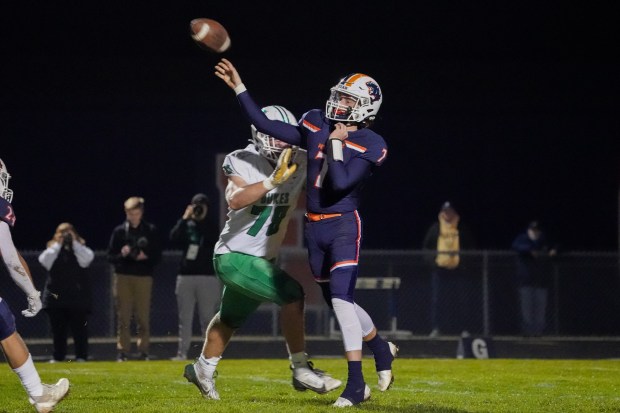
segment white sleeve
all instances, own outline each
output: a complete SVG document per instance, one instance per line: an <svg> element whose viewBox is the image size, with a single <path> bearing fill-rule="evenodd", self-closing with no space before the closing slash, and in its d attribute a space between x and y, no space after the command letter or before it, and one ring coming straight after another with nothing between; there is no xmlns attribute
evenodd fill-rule
<svg viewBox="0 0 620 413"><path fill-rule="evenodd" d="M12 278L22 291L28 296L33 296L38 293L31 280L30 277L21 262L12 240L10 229L7 223L3 221L0 221L0 253Z"/></svg>
<svg viewBox="0 0 620 413"><path fill-rule="evenodd" d="M83 268L87 268L92 262L94 258L94 252L88 247L73 239L73 243L72 245L74 253L77 259L79 265Z"/></svg>
<svg viewBox="0 0 620 413"><path fill-rule="evenodd" d="M52 267L60 252L61 246L58 242L54 242L51 246L46 249L39 255L38 260L45 269L49 271Z"/></svg>

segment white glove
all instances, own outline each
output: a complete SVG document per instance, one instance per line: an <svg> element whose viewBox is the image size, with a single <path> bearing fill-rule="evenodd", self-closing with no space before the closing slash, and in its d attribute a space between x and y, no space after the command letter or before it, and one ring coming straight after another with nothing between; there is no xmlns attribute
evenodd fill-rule
<svg viewBox="0 0 620 413"><path fill-rule="evenodd" d="M37 315L42 308L42 303L40 297L41 293L35 290L34 294L27 296L28 305L28 309L22 311L22 315L26 317L33 317Z"/></svg>
<svg viewBox="0 0 620 413"><path fill-rule="evenodd" d="M280 185L290 178L295 172L297 168L297 164L294 163L289 165L291 159L292 153L292 149L289 147L282 151L279 157L275 168L272 174L268 178L263 181L263 185L267 190L271 190L276 187Z"/></svg>

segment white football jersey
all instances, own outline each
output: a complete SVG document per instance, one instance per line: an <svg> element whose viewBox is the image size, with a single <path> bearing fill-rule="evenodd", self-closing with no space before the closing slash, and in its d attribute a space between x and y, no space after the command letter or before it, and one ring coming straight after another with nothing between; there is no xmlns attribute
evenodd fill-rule
<svg viewBox="0 0 620 413"><path fill-rule="evenodd" d="M291 213L296 207L300 193L304 186L306 177L306 152L298 148L294 162L298 164L298 168L293 176L281 185L268 192L259 200L253 204L238 210L229 209L225 225L215 246L215 254L222 254L230 252L237 252L269 259L276 258L286 232ZM265 180L273 172L274 168L270 162L259 154L252 143L244 149L234 151L226 156L222 166L226 176L237 176L243 179L246 183L251 184Z"/></svg>

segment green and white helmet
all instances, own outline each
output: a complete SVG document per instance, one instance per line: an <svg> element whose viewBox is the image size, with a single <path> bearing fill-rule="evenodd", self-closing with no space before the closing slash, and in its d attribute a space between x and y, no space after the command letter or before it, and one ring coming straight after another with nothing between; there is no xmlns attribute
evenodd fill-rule
<svg viewBox="0 0 620 413"><path fill-rule="evenodd" d="M279 155L283 150L291 145L256 130L255 126L251 124L252 137L251 142L253 142L261 155L269 160L273 162L277 162ZM261 109L270 120L278 120L293 125L297 125L297 121L294 115L287 109L281 106L275 105L270 105Z"/></svg>

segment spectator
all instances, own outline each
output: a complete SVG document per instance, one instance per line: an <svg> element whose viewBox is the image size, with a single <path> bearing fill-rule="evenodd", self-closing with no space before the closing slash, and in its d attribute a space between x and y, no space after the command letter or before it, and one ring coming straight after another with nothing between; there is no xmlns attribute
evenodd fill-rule
<svg viewBox="0 0 620 413"><path fill-rule="evenodd" d="M459 333L467 335L473 324L473 313L471 309L471 297L473 290L471 274L465 269L462 262L461 251L475 248L475 244L472 234L468 228L460 222L460 216L453 204L447 201L441 206L438 216L438 220L430 226L426 233L423 244L423 250L434 251L433 257L431 281L431 339L443 333Z"/></svg>
<svg viewBox="0 0 620 413"><path fill-rule="evenodd" d="M15 318L6 301L0 297L0 344L9 366L18 377L29 398L29 402L33 405L38 412L50 412L68 393L70 385L66 378L62 378L54 385L43 384L28 348L16 328ZM42 307L40 293L34 286L29 268L21 255L16 249L11 236L11 227L15 225L16 217L11 203L13 196L13 192L8 185L11 176L2 160L0 158L0 256L7 269L10 276L27 297L28 308L20 313L26 317L35 317Z"/></svg>
<svg viewBox="0 0 620 413"><path fill-rule="evenodd" d="M556 248L550 248L546 237L538 221L532 221L524 232L518 235L512 243L512 249L518 253L517 264L517 285L521 319L521 331L524 336L537 337L543 334L546 323L546 311L549 289L552 283L552 263L550 258L557 254Z"/></svg>
<svg viewBox="0 0 620 413"><path fill-rule="evenodd" d="M138 338L137 345L141 360L149 360L150 336L150 311L154 269L161 257L161 245L159 235L156 226L143 220L144 208L144 198L134 196L127 199L124 204L124 208L126 215L126 221L114 229L108 247L108 260L114 265L113 286L113 296L115 300L117 320L117 361L126 361L131 347L131 319L133 314L136 323Z"/></svg>
<svg viewBox="0 0 620 413"><path fill-rule="evenodd" d="M219 302L222 287L213 270L213 248L218 239L219 232L215 226L210 224L206 218L208 213L209 201L205 194L199 193L194 195L190 203L186 208L182 217L171 230L170 239L175 246L182 249L183 254L176 282L175 292L177 303L179 327L178 349L177 354L172 360L186 360L190 348L195 307L197 306L202 335L204 338L208 324L214 315Z"/></svg>
<svg viewBox="0 0 620 413"><path fill-rule="evenodd" d="M71 223L61 223L57 228L53 237L47 244L47 248L39 255L38 260L48 273L43 296L43 307L47 313L50 321L53 338L53 357L50 362L62 361L66 359L68 330L72 332L74 343L76 361L88 361L88 318L91 311L91 288L87 270L94 258L94 252L85 245L85 241L77 232Z"/></svg>

